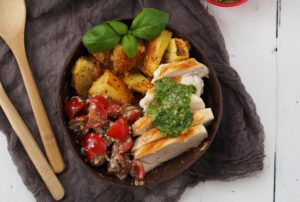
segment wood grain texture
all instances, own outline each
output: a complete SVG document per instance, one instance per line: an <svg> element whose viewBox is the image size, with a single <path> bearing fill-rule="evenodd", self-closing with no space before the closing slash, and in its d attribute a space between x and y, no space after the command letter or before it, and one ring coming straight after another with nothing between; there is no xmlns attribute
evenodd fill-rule
<svg viewBox="0 0 300 202"><path fill-rule="evenodd" d="M65 166L61 155L54 135L51 127L46 113L37 87L30 68L26 55L25 47L24 42L24 32L25 26L26 12L25 1L21 0L13 0L9 1L1 0L0 3L0 35L8 45L11 49L15 56L21 72L28 95L33 111L39 130L44 147L49 161L53 169L57 173L61 173L65 168ZM15 10L7 12L9 8L13 8Z"/></svg>
<svg viewBox="0 0 300 202"><path fill-rule="evenodd" d="M60 173L64 171L65 167L60 151L50 124L45 110L37 87L35 82L29 65L26 56L23 36L22 38L16 40L10 45L13 52L17 60L24 82L28 95L32 108L39 130L40 134L46 154L49 161L55 173Z"/></svg>
<svg viewBox="0 0 300 202"><path fill-rule="evenodd" d="M7 96L0 82L0 105L7 117L12 127L16 133L22 144L25 150L38 172L42 179L46 185L49 191L55 200L61 200L64 196L64 189L45 158L27 127L15 108Z"/></svg>

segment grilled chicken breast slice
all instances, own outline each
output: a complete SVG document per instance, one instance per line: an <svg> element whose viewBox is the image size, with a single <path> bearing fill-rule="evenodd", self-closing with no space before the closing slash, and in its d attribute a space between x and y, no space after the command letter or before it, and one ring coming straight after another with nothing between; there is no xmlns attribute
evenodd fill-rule
<svg viewBox="0 0 300 202"><path fill-rule="evenodd" d="M192 111L200 110L205 108L205 104L202 98L194 94L192 94L190 104Z"/></svg>
<svg viewBox="0 0 300 202"><path fill-rule="evenodd" d="M150 129L146 131L136 139L134 145L132 149L132 151L134 151L140 148L148 143L152 142L159 139L164 138L164 136L159 132L157 128L155 128L153 124L153 128ZM204 109L196 111L193 112L193 120L191 124L191 126L195 126L201 124L206 125L210 123L214 118L212 111L210 108L205 108L207 109ZM147 118L151 120L148 116Z"/></svg>
<svg viewBox="0 0 300 202"><path fill-rule="evenodd" d="M136 136L143 134L145 132L155 126L153 124L151 118L145 115L146 116L144 116L140 118L132 125L133 135Z"/></svg>
<svg viewBox="0 0 300 202"><path fill-rule="evenodd" d="M201 124L205 126L207 126L214 120L214 116L211 108L207 108L203 109L196 111L193 112L193 120L191 124L192 126L196 125Z"/></svg>
<svg viewBox="0 0 300 202"><path fill-rule="evenodd" d="M182 76L180 80L180 83L183 84L187 85L191 85L195 86L196 90L195 95L199 96L202 95L204 86L204 84L203 80L200 76L191 74L186 74Z"/></svg>
<svg viewBox="0 0 300 202"><path fill-rule="evenodd" d="M154 99L154 90L149 90L144 97L140 100L139 104L143 109L144 113L146 111L148 107ZM204 109L205 108L205 104L201 97L198 96L194 94L192 94L190 104L193 111L196 110Z"/></svg>
<svg viewBox="0 0 300 202"><path fill-rule="evenodd" d="M153 83L157 80L168 77L170 78L179 76L183 76L185 74L190 74L197 75L201 77L205 77L208 76L209 71L207 67L203 64L198 62L196 59L192 58L186 60L178 62L169 63L165 64L161 64L158 68L154 73L154 76L151 82Z"/></svg>
<svg viewBox="0 0 300 202"><path fill-rule="evenodd" d="M145 96L141 99L139 103L140 107L142 107L145 112L147 108L151 103L154 99L155 93L155 91L153 87L152 89L148 90Z"/></svg>
<svg viewBox="0 0 300 202"><path fill-rule="evenodd" d="M134 158L140 160L145 166L145 173L156 167L162 163L174 158L193 147L197 147L207 136L207 131L203 125L199 124L199 125L191 127L187 132L176 137L172 138L168 138L168 137L157 140L149 143L140 148L134 152Z"/></svg>

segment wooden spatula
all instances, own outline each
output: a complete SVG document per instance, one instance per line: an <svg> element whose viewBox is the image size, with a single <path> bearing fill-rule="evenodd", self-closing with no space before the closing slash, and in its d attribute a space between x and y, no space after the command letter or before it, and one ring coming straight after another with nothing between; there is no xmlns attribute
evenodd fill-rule
<svg viewBox="0 0 300 202"><path fill-rule="evenodd" d="M49 191L55 200L61 200L64 196L64 189L42 153L30 132L22 119L13 105L10 101L5 92L0 81L0 104L10 123L12 127L16 133L22 144L29 157L33 163L39 174L46 185Z"/></svg>
<svg viewBox="0 0 300 202"><path fill-rule="evenodd" d="M59 173L63 171L65 167L64 163L62 158L54 135L52 130L46 113L41 100L39 93L26 57L24 41L24 34L26 14L26 9L24 0L0 0L0 35L6 42L11 49L15 56L17 60L25 85L28 95L34 114L39 130L41 137L48 159L55 173Z"/></svg>

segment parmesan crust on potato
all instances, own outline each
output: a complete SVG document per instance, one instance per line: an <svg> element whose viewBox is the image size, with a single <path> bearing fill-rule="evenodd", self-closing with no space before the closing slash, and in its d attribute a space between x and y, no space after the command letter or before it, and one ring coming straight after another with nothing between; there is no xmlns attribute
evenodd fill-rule
<svg viewBox="0 0 300 202"><path fill-rule="evenodd" d="M104 74L97 80L95 81L89 91L89 94L93 95L95 94L100 95L107 98L112 100L121 104L129 104L133 101L133 96L129 89L127 87L120 78L115 75L114 73L109 70L105 70Z"/></svg>
<svg viewBox="0 0 300 202"><path fill-rule="evenodd" d="M87 57L80 57L76 62L72 69L72 85L76 91L78 95L83 96L81 97L86 97L90 88L95 80L100 77L101 73L101 71L100 66L96 64L93 60Z"/></svg>

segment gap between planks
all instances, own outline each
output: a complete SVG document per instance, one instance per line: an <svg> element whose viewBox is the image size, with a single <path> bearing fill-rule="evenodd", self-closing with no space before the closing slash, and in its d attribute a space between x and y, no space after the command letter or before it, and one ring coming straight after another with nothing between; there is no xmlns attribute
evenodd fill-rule
<svg viewBox="0 0 300 202"><path fill-rule="evenodd" d="M274 173L273 198L273 202L276 202L276 188L277 164L277 155L276 153L277 149L277 145L279 126L279 103L278 99L279 97L279 81L280 83L279 74L278 54L279 42L279 29L281 21L281 0L277 0L276 5L276 49L275 57L276 65L276 93L275 91L276 97L276 105L275 103L276 109L276 126L275 141L274 160L274 170L273 175Z"/></svg>

